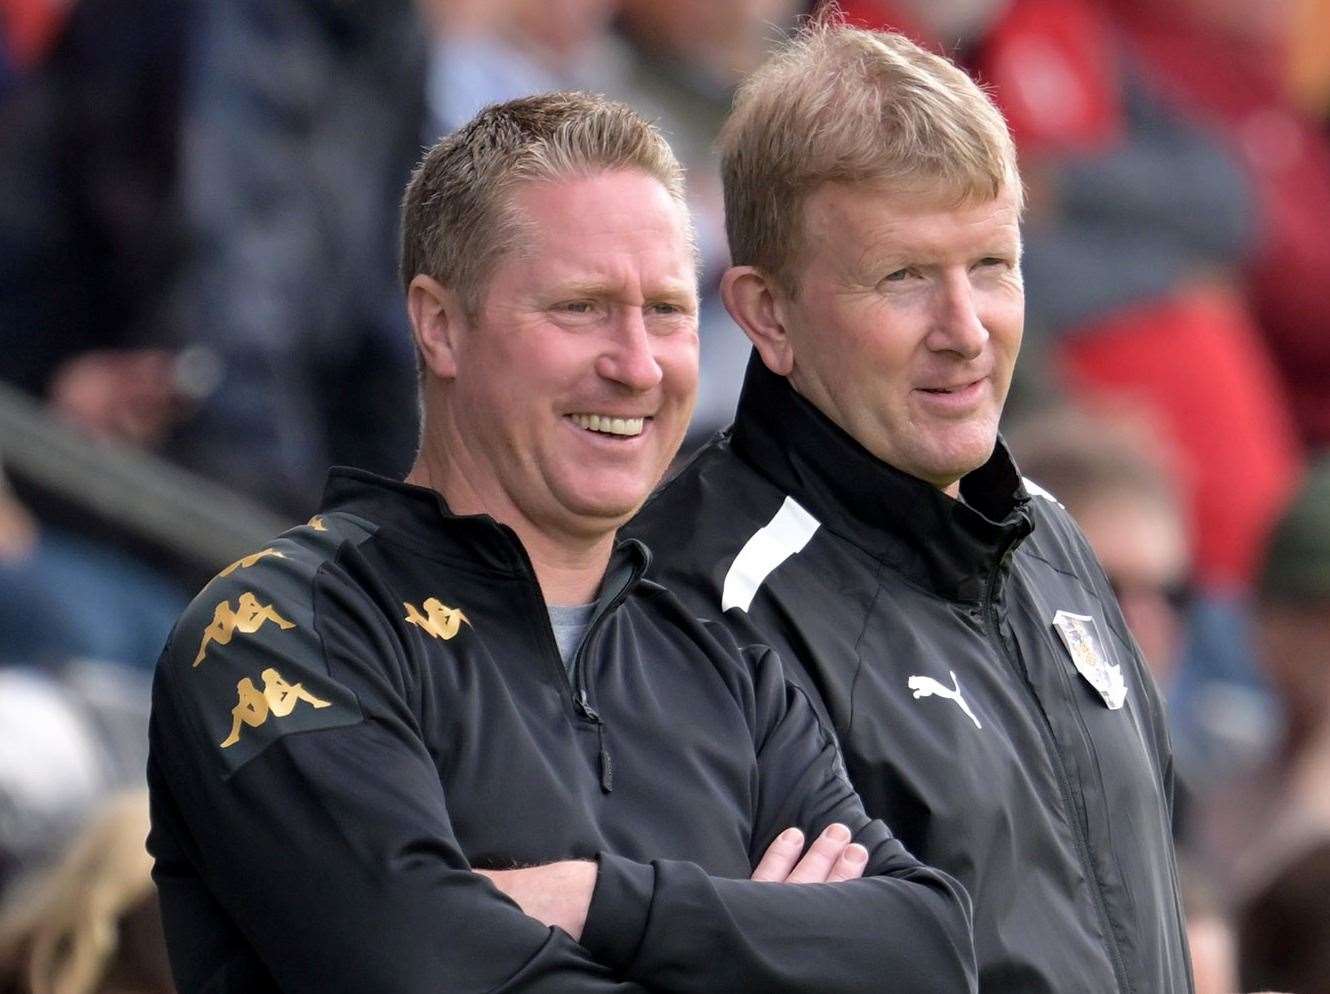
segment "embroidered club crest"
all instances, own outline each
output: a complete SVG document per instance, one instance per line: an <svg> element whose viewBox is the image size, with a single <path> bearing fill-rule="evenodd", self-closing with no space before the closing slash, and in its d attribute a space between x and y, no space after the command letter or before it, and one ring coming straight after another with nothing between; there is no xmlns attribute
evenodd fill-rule
<svg viewBox="0 0 1330 994"><path fill-rule="evenodd" d="M1125 700L1127 689L1119 666L1109 664L1093 617L1060 610L1054 616L1052 623L1079 673L1101 696L1109 709L1116 710L1121 708Z"/></svg>

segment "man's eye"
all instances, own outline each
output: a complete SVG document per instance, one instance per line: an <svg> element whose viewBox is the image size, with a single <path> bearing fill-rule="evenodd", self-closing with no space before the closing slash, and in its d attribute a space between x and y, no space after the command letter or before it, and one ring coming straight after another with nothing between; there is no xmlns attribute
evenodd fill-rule
<svg viewBox="0 0 1330 994"><path fill-rule="evenodd" d="M897 283L906 281L917 274L915 269L907 267L893 272L884 277L882 282L887 283Z"/></svg>
<svg viewBox="0 0 1330 994"><path fill-rule="evenodd" d="M584 314L591 313L594 308L594 304L589 301L569 301L558 305L556 309L569 313L576 314Z"/></svg>
<svg viewBox="0 0 1330 994"><path fill-rule="evenodd" d="M987 257L980 260L976 265L981 268L998 267L1007 267L1007 260L997 257Z"/></svg>

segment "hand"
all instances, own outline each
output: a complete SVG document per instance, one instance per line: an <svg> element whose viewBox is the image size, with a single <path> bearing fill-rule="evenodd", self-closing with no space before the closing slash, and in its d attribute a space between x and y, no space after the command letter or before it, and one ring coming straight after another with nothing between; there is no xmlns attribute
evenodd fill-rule
<svg viewBox="0 0 1330 994"><path fill-rule="evenodd" d="M22 504L4 490L3 480L0 480L0 564L19 562L28 556L36 544L37 536L37 526L35 520Z"/></svg>
<svg viewBox="0 0 1330 994"><path fill-rule="evenodd" d="M806 854L803 849L804 835L798 828L785 829L770 845L751 875L751 880L784 883L812 883L839 882L856 879L862 876L868 860L867 850L860 844L851 842L851 833L845 825L833 823L809 846Z"/></svg>
<svg viewBox="0 0 1330 994"><path fill-rule="evenodd" d="M95 435L146 445L160 441L181 412L184 403L173 382L174 355L162 350L108 350L86 351L68 360L57 370L49 391L51 404L58 413Z"/></svg>
<svg viewBox="0 0 1330 994"><path fill-rule="evenodd" d="M549 926L562 928L576 941L580 941L598 874L598 866L595 862L569 860L534 867L511 870L476 870L479 874L486 877L502 892L516 903L525 914Z"/></svg>

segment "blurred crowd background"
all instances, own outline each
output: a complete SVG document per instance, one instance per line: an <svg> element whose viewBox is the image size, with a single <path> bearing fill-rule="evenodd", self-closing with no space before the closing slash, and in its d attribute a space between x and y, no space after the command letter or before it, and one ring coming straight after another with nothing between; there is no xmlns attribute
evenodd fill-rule
<svg viewBox="0 0 1330 994"><path fill-rule="evenodd" d="M659 122L686 166L703 260L703 386L691 445L728 423L748 350L715 294L727 257L713 139L737 82L813 5L797 0L0 0L0 916L0 992L168 992L143 841L145 729L150 672L175 615L212 572L314 511L325 467L336 461L401 475L415 454L415 362L395 277L397 198L422 148L487 104L537 90L578 87L623 98ZM1330 0L841 0L851 21L899 29L954 58L986 83L1016 132L1030 204L1025 226L1026 342L1004 430L1025 473L1060 497L1089 534L1169 703L1179 787L1176 828L1200 992L1330 990Z"/></svg>

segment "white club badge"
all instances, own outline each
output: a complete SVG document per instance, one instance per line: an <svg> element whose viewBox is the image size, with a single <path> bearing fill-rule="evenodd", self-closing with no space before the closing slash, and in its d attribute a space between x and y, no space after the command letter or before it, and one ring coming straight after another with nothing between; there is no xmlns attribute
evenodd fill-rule
<svg viewBox="0 0 1330 994"><path fill-rule="evenodd" d="M1059 610L1054 617L1052 623L1079 673L1101 696L1109 709L1116 710L1121 708L1126 698L1127 690L1120 667L1109 663L1093 617Z"/></svg>

